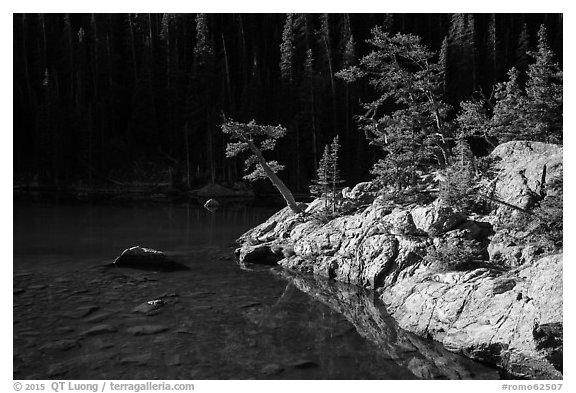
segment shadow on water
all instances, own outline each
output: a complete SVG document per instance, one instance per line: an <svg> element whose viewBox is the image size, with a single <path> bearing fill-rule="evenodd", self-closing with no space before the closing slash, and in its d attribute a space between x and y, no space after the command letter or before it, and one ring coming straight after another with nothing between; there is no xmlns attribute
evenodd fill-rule
<svg viewBox="0 0 576 393"><path fill-rule="evenodd" d="M246 230L267 218L275 210L246 207L224 207L213 214L198 206L94 206L34 204L15 206L14 239L14 360L14 379L339 379L498 378L497 372L446 351L441 346L402 331L374 299L373 293L354 287L296 275L278 268L255 268L249 271L240 269L233 259L233 240ZM169 273L102 267L125 248L136 244L161 249L190 270Z"/></svg>

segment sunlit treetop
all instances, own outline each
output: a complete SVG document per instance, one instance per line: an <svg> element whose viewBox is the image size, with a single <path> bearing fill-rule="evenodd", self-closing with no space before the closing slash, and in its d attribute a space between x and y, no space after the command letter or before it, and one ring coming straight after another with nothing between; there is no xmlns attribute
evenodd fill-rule
<svg viewBox="0 0 576 393"><path fill-rule="evenodd" d="M259 161L262 151L269 151L275 148L277 140L286 134L286 130L283 126L257 125L254 119L248 123L242 123L227 119L221 126L223 133L230 136L231 140L226 147L226 157L230 158L235 157L242 153L247 152L253 153L245 160L245 165L244 169L247 174L243 177L247 180L252 181L268 177L267 176ZM284 165L279 164L277 161L266 161L272 172L276 173L284 169Z"/></svg>

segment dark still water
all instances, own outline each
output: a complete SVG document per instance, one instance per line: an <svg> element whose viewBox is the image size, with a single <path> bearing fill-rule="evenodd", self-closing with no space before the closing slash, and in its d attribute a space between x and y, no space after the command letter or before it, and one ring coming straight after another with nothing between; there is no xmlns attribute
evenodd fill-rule
<svg viewBox="0 0 576 393"><path fill-rule="evenodd" d="M268 218L276 210L239 206L224 207L212 213L196 205L110 205L17 203L14 207L14 379L21 379L428 379L497 379L499 372L446 351L436 343L421 339L398 328L370 291L300 275L277 268L241 269L233 259L234 240L246 230ZM159 249L191 269L183 272L155 272L105 267L124 249L136 245Z"/></svg>

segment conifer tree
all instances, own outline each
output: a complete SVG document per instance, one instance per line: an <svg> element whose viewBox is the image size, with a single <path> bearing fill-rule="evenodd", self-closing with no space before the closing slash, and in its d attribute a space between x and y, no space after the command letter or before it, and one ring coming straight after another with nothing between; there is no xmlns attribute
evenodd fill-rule
<svg viewBox="0 0 576 393"><path fill-rule="evenodd" d="M442 87L444 95L448 94L447 93L448 85L449 72L448 67L449 62L448 61L448 57L449 43L448 36L445 36L442 44L439 56L439 60L438 62L440 66L442 74Z"/></svg>
<svg viewBox="0 0 576 393"><path fill-rule="evenodd" d="M486 103L480 100L469 100L460 103L461 109L457 116L456 122L460 131L462 132L463 137L482 137L488 144L493 145L492 139L492 135L490 131L490 126L491 114L486 106Z"/></svg>
<svg viewBox="0 0 576 393"><path fill-rule="evenodd" d="M329 204L331 207L332 214L335 214L337 202L337 192L344 181L342 180L338 163L340 146L338 135L333 140L330 145L326 145L324 151L323 155L318 165L317 174L310 187L311 194L317 197L324 199L325 203L325 210L328 211Z"/></svg>
<svg viewBox="0 0 576 393"><path fill-rule="evenodd" d="M451 17L449 33L449 49L450 57L449 61L458 72L454 73L451 78L451 86L450 91L456 101L468 96L476 87L477 78L476 71L475 23L473 14L453 14Z"/></svg>
<svg viewBox="0 0 576 393"><path fill-rule="evenodd" d="M280 48L281 56L280 65L281 75L283 80L288 83L292 83L293 79L293 63L295 46L294 45L293 14L287 14L283 30L282 36L282 40Z"/></svg>
<svg viewBox="0 0 576 393"><path fill-rule="evenodd" d="M477 85L477 57L476 34L476 29L474 15L472 14L467 14L466 21L465 56L468 61L471 72L472 84L472 91L476 91Z"/></svg>
<svg viewBox="0 0 576 393"><path fill-rule="evenodd" d="M338 163L340 146L339 141L339 136L337 135L333 140L330 146L329 165L330 163L329 174L329 178L331 190L332 210L332 214L335 214L336 209L337 197L337 192L344 181L341 177L340 171Z"/></svg>
<svg viewBox="0 0 576 393"><path fill-rule="evenodd" d="M528 51L529 53L529 35L527 25L528 24L524 23L522 29L518 39L518 43L516 51L516 68L521 72L525 72L528 66L529 60Z"/></svg>
<svg viewBox="0 0 576 393"><path fill-rule="evenodd" d="M530 129L527 120L527 102L526 97L519 84L519 73L517 69L513 67L508 73L508 81L502 83L498 83L495 88L495 95L496 103L494 106L494 113L490 123L490 131L491 135L497 138L500 143L515 139L533 139L534 136L529 135Z"/></svg>
<svg viewBox="0 0 576 393"><path fill-rule="evenodd" d="M248 173L243 177L247 180L254 181L267 177L278 190L286 201L288 207L295 213L301 213L302 209L295 201L293 194L278 176L277 172L283 170L284 166L275 161L267 161L261 152L275 149L277 140L283 137L286 133L286 129L281 126L263 126L259 125L253 120L247 124L237 122L230 120L225 120L221 127L222 131L233 140L226 145L226 158L234 157L245 152L250 152L251 154L245 161L244 171Z"/></svg>
<svg viewBox="0 0 576 393"><path fill-rule="evenodd" d="M315 178L310 186L310 191L313 196L324 199L324 208L327 212L328 208L328 195L330 187L329 173L330 165L330 149L328 145L326 145L322 157L319 162Z"/></svg>
<svg viewBox="0 0 576 393"><path fill-rule="evenodd" d="M316 114L315 103L316 99L315 95L314 74L314 61L312 49L308 48L306 52L306 56L301 84L302 99L304 108L300 110L304 113L303 123L311 128L312 134L312 150L315 172L317 168L317 154L318 156L317 147L317 141Z"/></svg>
<svg viewBox="0 0 576 393"><path fill-rule="evenodd" d="M195 19L196 23L196 42L193 51L194 58L192 66L192 72L188 88L188 105L190 113L189 118L192 130L199 134L205 133L206 148L204 158L205 166L208 170L208 176L211 183L215 183L216 176L215 147L215 108L213 88L212 84L214 75L214 53L209 35L207 14L197 14ZM185 136L185 143L188 144L190 139L189 128L185 126L184 130ZM187 171L190 175L190 156L187 159Z"/></svg>
<svg viewBox="0 0 576 393"><path fill-rule="evenodd" d="M497 32L496 20L496 16L493 12L490 16L488 27L488 32L486 42L486 46L488 50L488 55L489 65L488 65L491 70L492 78L492 84L494 85L497 83L499 75L499 69L498 65L500 61L499 50L499 42Z"/></svg>
<svg viewBox="0 0 576 393"><path fill-rule="evenodd" d="M474 158L469 146L465 138L464 133L459 133L454 150L455 160L443 172L443 176L440 185L439 196L440 202L448 206L454 207L462 211L468 212L472 209L475 199L474 187L475 183Z"/></svg>
<svg viewBox="0 0 576 393"><path fill-rule="evenodd" d="M563 90L562 86L563 80L562 72L558 64L553 61L554 55L548 44L546 29L543 24L538 31L538 50L534 52L529 52L530 57L534 58L535 62L529 65L528 69L526 87L526 93L529 101L530 115L532 119L531 126L534 127L534 132L538 135L542 136L544 141L551 142L562 143Z"/></svg>
<svg viewBox="0 0 576 393"><path fill-rule="evenodd" d="M321 24L320 29L318 33L321 46L324 50L327 62L333 99L335 99L335 94L336 96L334 77L333 56L331 46L331 35L329 25L329 14L323 14L320 16Z"/></svg>
<svg viewBox="0 0 576 393"><path fill-rule="evenodd" d="M374 102L364 104L365 113L357 117L367 139L373 144L382 147L387 154L383 162L374 167L374 173L385 183L397 182L398 187L405 183L406 176L413 185L416 181L416 168L421 162L435 159L439 165L444 166L449 162L448 138L450 131L444 122L449 106L441 100L442 80L442 70L439 64L431 61L435 54L420 42L420 37L398 33L395 37L375 27L372 38L368 41L376 50L362 58L359 66L350 67L340 72L338 76L350 82L366 77L381 95Z"/></svg>

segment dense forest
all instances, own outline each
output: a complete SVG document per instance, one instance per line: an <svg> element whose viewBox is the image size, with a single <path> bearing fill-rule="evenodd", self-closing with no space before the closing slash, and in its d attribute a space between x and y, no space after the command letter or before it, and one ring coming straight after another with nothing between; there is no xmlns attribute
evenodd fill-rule
<svg viewBox="0 0 576 393"><path fill-rule="evenodd" d="M562 14L76 14L14 14L14 183L53 186L80 184L91 187L109 183L152 182L167 183L184 190L211 183L230 184L243 178L243 160L226 158L227 137L220 128L225 119L284 126L287 133L268 157L285 165L281 177L294 192L307 193L326 145L339 137L341 176L349 184L379 176L410 177L409 168L437 151L422 150L422 157L400 152L405 146L382 148L383 138L417 127L413 121L407 127L405 117L416 119L421 130L429 126L416 116L434 112L444 147L433 141L441 153L464 156L460 141L465 140L472 155L483 156L494 144L517 137L562 143ZM415 83L428 83L435 96L429 103L413 98L410 83L399 83L416 75ZM395 54L384 60L373 54L384 48L390 53L413 53L422 61L422 69L413 68ZM398 164L407 174L373 165L394 154L403 159ZM381 78L370 75L395 77L401 82L384 86ZM538 115L538 122L531 119L526 107ZM431 133L424 133L420 141L424 144Z"/></svg>

